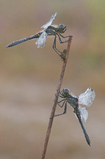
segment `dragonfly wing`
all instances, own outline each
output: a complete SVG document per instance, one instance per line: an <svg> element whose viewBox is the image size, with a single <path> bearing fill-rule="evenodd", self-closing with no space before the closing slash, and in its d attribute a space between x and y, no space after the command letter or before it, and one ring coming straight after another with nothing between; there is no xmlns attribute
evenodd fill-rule
<svg viewBox="0 0 105 159"><path fill-rule="evenodd" d="M43 28L45 29L48 28L48 26L50 26L55 18L57 14L57 12L53 15L52 15L49 21L40 28Z"/></svg>
<svg viewBox="0 0 105 159"><path fill-rule="evenodd" d="M86 106L90 106L93 102L93 101L95 98L95 91L90 88L88 88L84 93L80 94L78 100L79 104L86 105Z"/></svg>
<svg viewBox="0 0 105 159"><path fill-rule="evenodd" d="M86 108L85 107L81 107L79 104L79 109L78 107L80 114L82 122L83 120L85 123L88 117L88 112Z"/></svg>
<svg viewBox="0 0 105 159"><path fill-rule="evenodd" d="M43 48L45 45L47 37L47 34L44 30L43 32L37 40L36 42L37 48Z"/></svg>

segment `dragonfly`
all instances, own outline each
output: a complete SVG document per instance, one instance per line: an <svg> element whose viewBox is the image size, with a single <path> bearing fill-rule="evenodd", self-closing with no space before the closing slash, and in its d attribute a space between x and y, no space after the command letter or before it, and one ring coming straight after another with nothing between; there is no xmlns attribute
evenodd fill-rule
<svg viewBox="0 0 105 159"><path fill-rule="evenodd" d="M55 36L53 44L53 48L58 55L61 55L62 52L57 49L56 46L56 40L58 36L58 38L60 43L64 43L68 42L68 40L62 41L61 37L62 38L67 38L71 36L63 36L62 33L64 33L67 29L65 25L64 24L60 24L58 28L58 26L51 25L57 14L57 12L53 15L52 15L48 22L41 27L42 28L44 29L40 31L34 35L30 36L30 37L18 40L11 43L6 46L8 47L12 47L26 41L34 39L38 39L37 40L35 43L37 46L37 48L42 48L44 47L46 42L47 36L53 36L51 35Z"/></svg>
<svg viewBox="0 0 105 159"><path fill-rule="evenodd" d="M89 88L87 88L87 90L83 93L80 94L79 97L76 96L72 94L70 94L70 92L68 88L66 88L64 89L59 93L59 97L63 98L62 100L58 102L58 105L62 108L64 105L64 109L63 113L55 115L55 116L53 117L58 116L65 114L67 109L67 103L68 103L73 107L75 115L79 122L83 131L85 138L89 146L91 146L90 138L89 137L87 133L83 124L83 120L85 123L88 117L88 112L86 108L87 107L82 107L80 106L81 104L86 106L88 107L92 105L93 101L95 98L95 91L93 89Z"/></svg>

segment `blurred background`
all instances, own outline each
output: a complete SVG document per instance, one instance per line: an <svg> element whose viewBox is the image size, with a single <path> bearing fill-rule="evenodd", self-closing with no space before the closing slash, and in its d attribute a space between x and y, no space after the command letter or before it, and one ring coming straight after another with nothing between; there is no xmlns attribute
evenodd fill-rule
<svg viewBox="0 0 105 159"><path fill-rule="evenodd" d="M88 108L89 116L86 124L84 125L90 137L92 146L91 148L87 145L81 128L73 113L73 109L68 105L68 109L67 114L56 118L54 120L47 152L46 158L64 159L69 159L70 157L73 159L79 158L92 159L105 159L105 77L105 0L64 0L43 1L41 0L10 0L8 1L0 0L0 159L28 159L41 158L45 135L54 98L62 66L62 61L52 48L54 37L48 37L45 47L38 49L35 44L35 40L29 41L13 47L14 48L6 48L6 45L13 41L33 35L41 30L41 26L46 23L55 12L58 12L53 24L65 24L68 30L62 35L73 35L69 58L62 86L62 88L69 88L71 92L78 96L79 94L83 92L89 87L95 90L96 94L95 100L90 108ZM67 44L60 44L57 41L57 48L61 51L67 47ZM60 113L64 110L57 107L56 114Z"/></svg>

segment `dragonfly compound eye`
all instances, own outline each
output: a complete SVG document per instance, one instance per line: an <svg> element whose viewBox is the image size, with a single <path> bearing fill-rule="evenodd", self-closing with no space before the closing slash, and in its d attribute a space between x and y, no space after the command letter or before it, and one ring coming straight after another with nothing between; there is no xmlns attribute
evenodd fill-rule
<svg viewBox="0 0 105 159"><path fill-rule="evenodd" d="M66 94L70 92L68 88L65 88L64 91Z"/></svg>
<svg viewBox="0 0 105 159"><path fill-rule="evenodd" d="M59 27L60 32L63 33L67 30L66 26L62 24L60 24Z"/></svg>
<svg viewBox="0 0 105 159"><path fill-rule="evenodd" d="M61 93L63 96L67 96L69 94L69 90L70 89L66 88L62 90Z"/></svg>

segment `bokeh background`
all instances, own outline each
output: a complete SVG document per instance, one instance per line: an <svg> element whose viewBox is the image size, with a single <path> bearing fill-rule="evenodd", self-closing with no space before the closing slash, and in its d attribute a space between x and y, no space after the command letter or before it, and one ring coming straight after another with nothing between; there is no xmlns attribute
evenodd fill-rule
<svg viewBox="0 0 105 159"><path fill-rule="evenodd" d="M47 22L53 13L58 12L53 24L66 24L67 30L63 35L73 35L69 58L62 86L62 89L66 87L77 96L89 87L93 88L96 93L96 97L92 106L88 108L89 116L86 124L84 125L91 139L92 147L90 148L87 144L80 126L73 113L73 109L68 105L68 111L66 115L54 119L53 125L47 152L46 158L54 159L67 159L71 158L74 159L78 158L93 159L105 159L105 0L55 0L51 1L47 0L46 1L38 0L0 0L0 159L32 159L41 157L44 141L46 131L57 85L62 66L62 61L54 51L52 47L54 37L47 39L46 46L42 49L37 49L34 40L23 43L12 48L6 48L6 45L16 40L33 35L39 31L41 26ZM57 48L61 51L66 48L67 44L60 44L57 41ZM57 108L56 113L62 112L64 110Z"/></svg>

